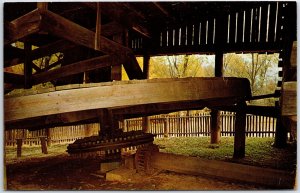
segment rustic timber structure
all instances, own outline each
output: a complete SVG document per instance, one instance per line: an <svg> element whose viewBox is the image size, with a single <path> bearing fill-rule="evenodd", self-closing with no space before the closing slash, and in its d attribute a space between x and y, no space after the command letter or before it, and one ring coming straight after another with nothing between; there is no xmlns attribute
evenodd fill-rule
<svg viewBox="0 0 300 193"><path fill-rule="evenodd" d="M212 117L212 143L218 142L220 133L217 123L219 110L237 111L235 138L234 157L240 158L245 156L245 127L246 113L269 115L275 114L280 118L280 108L266 107L247 107L246 101L270 97L280 97L282 81L296 81L296 68L290 61L293 43L296 39L296 2L279 2L103 2L49 3L45 2L29 3L5 3L4 11L4 90L7 95L4 100L5 129L21 128L40 129L53 126L100 122L101 126L100 136L112 135L116 129L117 121L125 118L151 115L181 110L200 109L206 106L213 108ZM283 80L278 82L276 91L272 95L252 97L248 80L222 77L223 54L230 52L260 52L279 53L281 59L278 66L283 68L278 74ZM193 78L178 80L140 80L148 78L149 68L149 57L158 55L179 54L189 54L196 53L215 54L215 78ZM29 89L34 85L51 82L55 87L45 91L34 91L25 96L9 96L9 92L17 88ZM60 53L58 61L40 68L31 61ZM20 63L24 64L24 75L7 72L7 68ZM125 83L118 82L102 83L121 79L121 68L122 64L130 80L139 79ZM286 133L280 126L276 145L283 146L286 140ZM135 56L144 56L143 69L139 66ZM25 43L23 49L15 46L16 41Z"/></svg>

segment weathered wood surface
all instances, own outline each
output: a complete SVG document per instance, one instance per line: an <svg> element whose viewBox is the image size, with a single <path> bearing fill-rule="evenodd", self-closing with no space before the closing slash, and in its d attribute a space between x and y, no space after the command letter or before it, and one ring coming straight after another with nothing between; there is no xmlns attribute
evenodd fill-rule
<svg viewBox="0 0 300 193"><path fill-rule="evenodd" d="M94 86L86 87L87 88L63 90L73 86L55 88L56 90L63 89L58 91L17 97L5 97L4 104L5 123L42 116L51 115L95 109L108 108L119 108L137 105L183 102L214 99L217 100L223 100L227 98L243 98L251 96L249 80L241 78L186 78L182 79L155 79L151 80L119 81L101 84L90 84ZM54 88L49 90L54 91Z"/></svg>
<svg viewBox="0 0 300 193"><path fill-rule="evenodd" d="M297 82L295 81L291 82L285 82L283 83L281 101L281 112L282 116L290 116L297 115Z"/></svg>
<svg viewBox="0 0 300 193"><path fill-rule="evenodd" d="M194 157L190 157L179 155L170 154L168 153L152 152L151 157L151 166L158 169L162 169L192 175L206 175L214 177L222 178L244 182L253 183L268 186L275 188L284 188L293 189L295 182L295 175L293 172L289 172L280 170L265 168L239 164L219 161L213 160L207 160L199 158Z"/></svg>

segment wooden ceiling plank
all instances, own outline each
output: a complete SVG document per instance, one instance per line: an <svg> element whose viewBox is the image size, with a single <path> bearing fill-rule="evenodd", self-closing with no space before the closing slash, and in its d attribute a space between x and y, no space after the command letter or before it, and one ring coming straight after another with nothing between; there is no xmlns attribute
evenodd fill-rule
<svg viewBox="0 0 300 193"><path fill-rule="evenodd" d="M233 98L237 99L250 97L251 93L250 84L248 80L244 78L185 78L181 79L158 79L154 80L130 81L126 82L118 81L113 82L107 85L77 89L63 90L40 94L17 97L4 98L4 118L5 122L14 121L42 116L49 115L88 110L106 108L118 108L137 105L163 103L196 101L212 99L221 100L228 98Z"/></svg>

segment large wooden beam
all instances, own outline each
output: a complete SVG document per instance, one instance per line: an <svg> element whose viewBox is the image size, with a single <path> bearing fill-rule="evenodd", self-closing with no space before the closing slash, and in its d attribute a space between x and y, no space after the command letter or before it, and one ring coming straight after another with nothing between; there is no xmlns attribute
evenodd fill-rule
<svg viewBox="0 0 300 193"><path fill-rule="evenodd" d="M251 96L249 80L241 78L186 78L182 79L163 79L132 81L118 81L102 84L96 84L96 86L78 89L64 90L40 94L17 97L4 98L5 122L14 121L41 116L88 110L94 109L124 107L136 105L178 102L184 102L211 99L218 99L223 100L227 98L237 98Z"/></svg>
<svg viewBox="0 0 300 193"><path fill-rule="evenodd" d="M51 80L55 80L64 77L84 72L92 70L110 66L118 64L120 62L118 59L114 60L117 63L112 63L112 59L110 56L104 55L106 56L101 56L89 59L71 64L52 70L40 73L33 75L33 84L37 84L50 81Z"/></svg>
<svg viewBox="0 0 300 193"><path fill-rule="evenodd" d="M191 157L180 155L176 155L167 153L155 152L151 152L150 163L153 168L160 169L192 175L204 175L213 177L226 179L249 183L252 183L266 186L274 188L284 188L293 189L295 184L295 173L279 170L246 165L234 163L212 160L208 160L200 158L195 157Z"/></svg>
<svg viewBox="0 0 300 193"><path fill-rule="evenodd" d="M32 68L33 64L31 56L32 46L30 43L25 42L24 45L24 49L25 53L24 58L24 88L27 89L31 88L32 86Z"/></svg>

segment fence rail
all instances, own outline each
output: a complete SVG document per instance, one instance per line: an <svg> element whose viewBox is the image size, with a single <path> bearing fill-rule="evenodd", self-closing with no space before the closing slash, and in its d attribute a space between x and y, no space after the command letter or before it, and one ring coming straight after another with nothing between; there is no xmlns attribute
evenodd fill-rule
<svg viewBox="0 0 300 193"><path fill-rule="evenodd" d="M150 116L150 132L157 135L155 137L187 137L210 136L211 118L210 113L201 113L187 116L173 115L170 114L166 115L160 115ZM51 144L62 143L72 143L77 139L93 135L97 135L99 130L99 124L94 124L80 125L74 126L56 127L48 129L44 129L35 131L21 130L13 130L5 131L5 144L8 146L16 146L16 139L23 139L23 145L40 145L40 137L47 136L47 140L51 142ZM247 114L246 119L246 137L275 137L276 118ZM235 113L227 112L223 112L220 114L221 136L234 136L235 120ZM135 118L133 119L129 119L119 123L120 129L121 127L123 131L142 130L142 118Z"/></svg>

